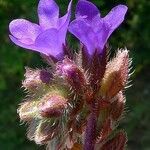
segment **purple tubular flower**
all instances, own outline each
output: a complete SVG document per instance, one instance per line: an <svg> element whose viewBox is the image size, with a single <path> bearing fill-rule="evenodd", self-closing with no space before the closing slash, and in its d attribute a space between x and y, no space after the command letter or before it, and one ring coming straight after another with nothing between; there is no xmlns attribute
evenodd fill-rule
<svg viewBox="0 0 150 150"><path fill-rule="evenodd" d="M38 7L38 9L39 25L31 22L24 19L17 19L12 21L9 26L10 32L11 33L10 38L15 44L24 48L39 52L42 54L49 56L52 56L58 59L62 58L64 54L63 49L63 44L65 44L66 35L68 27L70 20L71 12L71 8L72 0L70 3L68 7L68 11L63 17L59 18L59 9L57 5L54 0L40 0Z"/></svg>
<svg viewBox="0 0 150 150"><path fill-rule="evenodd" d="M95 5L88 1L84 0L79 0L79 1L76 8L76 19L73 21L71 23L69 27L69 31L80 40L81 44L82 42L86 48L89 55L92 56L94 53L96 49L100 55L101 54L107 41L109 37L112 33L123 21L128 8L124 5L119 5L113 8L106 16L102 18L97 7Z"/></svg>

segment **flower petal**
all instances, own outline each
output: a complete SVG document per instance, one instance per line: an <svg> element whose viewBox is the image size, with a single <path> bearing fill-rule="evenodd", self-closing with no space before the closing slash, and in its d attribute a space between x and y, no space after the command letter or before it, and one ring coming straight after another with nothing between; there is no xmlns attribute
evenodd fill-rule
<svg viewBox="0 0 150 150"><path fill-rule="evenodd" d="M47 53L41 49L40 49L33 44L29 45L28 45L24 43L23 43L16 38L11 35L9 35L10 38L12 42L21 47L27 49L39 52L43 54L47 55Z"/></svg>
<svg viewBox="0 0 150 150"><path fill-rule="evenodd" d="M53 28L53 29L46 30L46 31L42 33L38 36L33 44L29 45L28 45L24 43L23 43L16 38L11 35L10 34L10 39L17 45L24 48L39 52L48 56L50 55L56 58L61 59L63 56L63 42L60 35L59 36L59 31Z"/></svg>
<svg viewBox="0 0 150 150"><path fill-rule="evenodd" d="M85 21L80 19L75 19L77 20L72 21L69 27L69 31L81 41L86 47L90 56L91 55L94 53L97 41L95 34L92 29Z"/></svg>
<svg viewBox="0 0 150 150"><path fill-rule="evenodd" d="M56 58L59 58L63 56L63 40L62 40L58 30L57 30L53 28L51 29L49 29L44 32L41 34L39 36L35 41L35 46L39 48L37 49L42 49L46 55L50 55Z"/></svg>
<svg viewBox="0 0 150 150"><path fill-rule="evenodd" d="M101 53L103 50L106 43L108 39L110 34L110 30L108 24L107 25L104 21L100 20L102 21L99 21L99 29L96 34L98 40L97 47L98 51L99 49L99 53Z"/></svg>
<svg viewBox="0 0 150 150"><path fill-rule="evenodd" d="M95 5L88 1L84 0L80 0L77 5L76 10L76 18L83 18L83 17L89 20L93 19L95 16L100 16L99 10L98 9Z"/></svg>
<svg viewBox="0 0 150 150"><path fill-rule="evenodd" d="M108 39L114 30L123 22L125 15L127 11L127 7L124 5L119 5L115 7L109 12L109 14L107 16L101 19L102 25L101 30L98 31L100 31L99 34L98 39L99 43L98 41L100 47L102 48L100 49L103 49Z"/></svg>
<svg viewBox="0 0 150 150"><path fill-rule="evenodd" d="M124 20L124 18L128 8L126 7L128 6L123 5L119 5L115 7L108 13L108 15L102 19L106 22L107 22L110 27L109 27L112 31L113 32Z"/></svg>
<svg viewBox="0 0 150 150"><path fill-rule="evenodd" d="M40 26L44 29L46 29L57 26L58 19L59 15L59 8L57 4L56 4L54 0L40 0L38 7L38 11L39 21Z"/></svg>
<svg viewBox="0 0 150 150"><path fill-rule="evenodd" d="M71 16L71 10L72 0L71 0L68 6L68 10L66 14L62 17L59 19L59 35L62 37L60 37L65 45L66 34L68 29L68 28Z"/></svg>
<svg viewBox="0 0 150 150"><path fill-rule="evenodd" d="M109 14L106 17L102 18L98 15L98 11L97 8L91 3L84 0L80 0L77 6L77 16L76 14L77 19L75 20L70 24L69 31L77 37L87 48L89 54L91 55L95 52L95 48L96 49L101 53L108 39L114 30L123 22L127 9L128 8L124 5L119 5L111 10ZM90 7L93 7L93 11L91 14ZM84 9L84 7L86 7L89 9Z"/></svg>
<svg viewBox="0 0 150 150"><path fill-rule="evenodd" d="M36 38L41 32L41 27L38 25L30 22L24 19L17 19L15 20L14 20L10 23L9 28L10 32L13 36L21 41L22 41L22 43L26 44L30 45L28 44L33 44Z"/></svg>

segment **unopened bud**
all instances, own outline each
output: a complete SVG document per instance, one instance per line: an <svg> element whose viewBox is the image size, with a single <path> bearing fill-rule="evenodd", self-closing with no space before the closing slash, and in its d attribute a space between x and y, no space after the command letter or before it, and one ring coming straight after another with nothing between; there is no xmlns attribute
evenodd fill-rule
<svg viewBox="0 0 150 150"><path fill-rule="evenodd" d="M35 132L34 135L34 141L38 144L45 144L50 140L56 135L58 130L60 129L58 127L59 123L57 121L52 123L49 121L43 121L41 120L37 127Z"/></svg>
<svg viewBox="0 0 150 150"><path fill-rule="evenodd" d="M128 51L126 50L121 51L120 49L117 54L115 58L111 61L108 64L106 68L106 69L103 80L102 80L100 92L102 96L106 97L110 99L116 95L117 93L123 89L125 85L128 78L129 66L129 60Z"/></svg>
<svg viewBox="0 0 150 150"><path fill-rule="evenodd" d="M73 61L67 58L65 58L62 63L57 64L56 71L57 75L58 75L63 78L67 80L67 81L75 91L83 91L83 87L85 87L86 83L87 83L86 78L82 69L77 66Z"/></svg>
<svg viewBox="0 0 150 150"><path fill-rule="evenodd" d="M42 86L43 83L47 84L48 83L49 83L52 77L51 73L49 73L49 72L45 70L41 70L37 69L36 71L36 69L26 68L25 79L22 84L23 84L23 88L24 87L30 91L35 91L33 90L37 89Z"/></svg>
<svg viewBox="0 0 150 150"><path fill-rule="evenodd" d="M41 70L40 73L40 78L42 82L46 84L50 83L50 82L52 78L52 74L46 70Z"/></svg>
<svg viewBox="0 0 150 150"><path fill-rule="evenodd" d="M39 104L39 112L43 118L44 117L50 118L53 117L57 117L61 116L64 110L67 106L67 99L66 99L61 95L55 94L54 92L54 94L50 92L51 93L46 94L41 100Z"/></svg>
<svg viewBox="0 0 150 150"><path fill-rule="evenodd" d="M34 118L39 117L38 114L38 103L40 102L36 101L27 101L23 103L22 103L19 108L18 111L19 115L21 120L25 121L29 121Z"/></svg>

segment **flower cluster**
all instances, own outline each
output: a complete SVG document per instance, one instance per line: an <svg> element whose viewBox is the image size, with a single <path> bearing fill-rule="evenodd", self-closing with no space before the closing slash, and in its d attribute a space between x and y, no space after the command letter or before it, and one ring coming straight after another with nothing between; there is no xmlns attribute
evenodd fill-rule
<svg viewBox="0 0 150 150"><path fill-rule="evenodd" d="M46 59L49 66L49 68L43 69L38 69L26 68L25 79L22 84L28 94L25 101L20 104L18 111L21 120L27 122L29 125L27 135L30 140L34 140L38 144L46 144L49 149L54 150L59 149L61 150L66 149L75 150L73 149L100 150L123 150L127 142L126 134L123 130L115 131L118 124L124 113L125 102L124 89L127 83L129 76L129 69L131 62L127 49L119 49L113 59L109 60L107 41L114 30L123 22L127 9L126 5L119 5L115 7L104 17L102 17L97 7L89 1L83 0L79 0L76 7L75 18L72 22L70 22L72 1L70 1L67 12L63 17L59 17L59 8L54 0L40 0L38 7L39 25L23 19L17 19L12 21L9 26L10 32L10 38L15 44L24 48L38 52ZM74 35L80 42L80 48L77 54L73 54L66 43L66 39L67 31Z"/></svg>

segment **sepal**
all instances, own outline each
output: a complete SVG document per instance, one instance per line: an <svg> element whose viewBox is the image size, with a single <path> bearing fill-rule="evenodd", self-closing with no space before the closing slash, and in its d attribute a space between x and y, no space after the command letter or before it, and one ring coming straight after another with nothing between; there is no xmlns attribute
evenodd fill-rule
<svg viewBox="0 0 150 150"><path fill-rule="evenodd" d="M123 131L118 132L115 136L115 137L110 140L109 140L102 146L100 150L110 150L108 149L115 150L124 150L127 140L126 133Z"/></svg>
<svg viewBox="0 0 150 150"><path fill-rule="evenodd" d="M107 97L105 98L110 99L112 98L120 91L125 88L126 82L127 84L128 75L129 71L130 61L129 57L128 52L127 50L119 50L116 55L116 57L107 64L106 69L104 76L104 77L101 84L100 93L102 97Z"/></svg>

